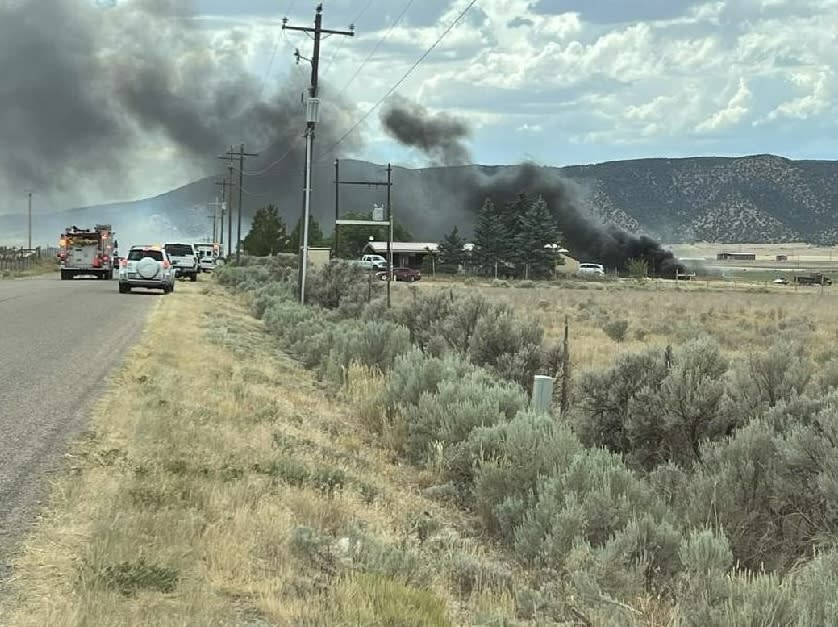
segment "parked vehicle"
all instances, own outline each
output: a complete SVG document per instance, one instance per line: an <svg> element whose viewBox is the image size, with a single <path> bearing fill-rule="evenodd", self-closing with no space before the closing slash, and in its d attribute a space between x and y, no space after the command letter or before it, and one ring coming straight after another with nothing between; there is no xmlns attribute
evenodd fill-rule
<svg viewBox="0 0 838 627"><path fill-rule="evenodd" d="M132 246L126 257L121 260L118 274L119 282L119 293L129 293L133 288L140 287L150 289L161 289L166 295L174 291L175 279L175 272L170 260L164 248L157 246Z"/></svg>
<svg viewBox="0 0 838 627"><path fill-rule="evenodd" d="M786 285L790 282L785 278L783 277L779 277L773 280L773 284L780 285Z"/></svg>
<svg viewBox="0 0 838 627"><path fill-rule="evenodd" d="M832 286L832 280L821 273L812 273L808 275L796 275L793 280L800 285L823 285Z"/></svg>
<svg viewBox="0 0 838 627"><path fill-rule="evenodd" d="M402 281L413 282L421 280L421 271L407 267L393 267L393 277L395 281ZM388 274L387 270L377 273L377 277L382 281L387 280Z"/></svg>
<svg viewBox="0 0 838 627"><path fill-rule="evenodd" d="M377 254L368 254L362 256L361 261L362 263L367 264L374 270L386 270L388 267L388 263L385 257Z"/></svg>
<svg viewBox="0 0 838 627"><path fill-rule="evenodd" d="M591 263L580 263L579 267L576 274L579 276L592 277L603 277L605 273L603 264Z"/></svg>
<svg viewBox="0 0 838 627"><path fill-rule="evenodd" d="M77 276L91 275L101 279L111 279L113 275L113 269L112 248L115 244L111 225L96 225L91 229L81 229L74 225L66 229L60 236L58 257L60 261L60 280L69 280Z"/></svg>
<svg viewBox="0 0 838 627"><path fill-rule="evenodd" d="M212 272L215 268L218 261L220 250L220 245L216 243L199 243L194 246L199 262L199 267L200 271L205 273Z"/></svg>
<svg viewBox="0 0 838 627"><path fill-rule="evenodd" d="M165 243L163 247L174 269L175 277L188 277L190 281L195 282L200 271L199 260L193 245L190 243Z"/></svg>

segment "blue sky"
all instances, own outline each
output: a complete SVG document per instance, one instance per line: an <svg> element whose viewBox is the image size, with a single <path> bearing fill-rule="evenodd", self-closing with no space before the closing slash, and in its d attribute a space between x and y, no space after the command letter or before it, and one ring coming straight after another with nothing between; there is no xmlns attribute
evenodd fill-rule
<svg viewBox="0 0 838 627"><path fill-rule="evenodd" d="M556 165L597 162L638 157L747 154L769 152L796 158L835 158L836 127L834 58L838 58L838 0L481 0L397 92L434 110L457 114L473 122L472 153L480 163L513 163L525 158ZM298 72L301 86L306 68L294 68L291 53L296 45L306 54L311 45L303 34L277 34L278 22L286 10L293 24L311 24L315 3L302 0L195 0L198 12L212 30L237 29L248 34L250 67L269 81L281 81L288 72ZM466 0L416 0L344 92L357 107L356 119L384 94L465 6ZM355 19L356 38L328 38L323 45L323 84L342 88L408 3L404 0L325 0L324 24L342 29ZM366 140L357 157L422 164L421 156L397 147L382 133L374 114L358 130ZM268 66L278 37L279 43L273 63Z"/></svg>

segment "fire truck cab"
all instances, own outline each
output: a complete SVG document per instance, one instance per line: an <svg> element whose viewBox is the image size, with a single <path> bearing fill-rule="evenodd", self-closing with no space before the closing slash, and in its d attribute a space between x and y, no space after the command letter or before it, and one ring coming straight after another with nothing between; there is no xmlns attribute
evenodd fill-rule
<svg viewBox="0 0 838 627"><path fill-rule="evenodd" d="M112 253L115 242L112 238L115 234L111 229L111 225L95 225L94 229L81 229L75 226L68 227L61 236L59 244L60 275L62 280L68 280L77 276L91 275L104 280L112 278L114 269Z"/></svg>

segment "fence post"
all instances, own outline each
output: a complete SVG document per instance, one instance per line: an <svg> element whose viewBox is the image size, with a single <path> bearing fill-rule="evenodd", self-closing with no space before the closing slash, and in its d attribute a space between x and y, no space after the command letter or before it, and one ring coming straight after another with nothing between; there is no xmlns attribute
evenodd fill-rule
<svg viewBox="0 0 838 627"><path fill-rule="evenodd" d="M545 375L535 375L533 383L533 390L531 402L531 406L534 412L550 414L552 395L553 397L553 378Z"/></svg>

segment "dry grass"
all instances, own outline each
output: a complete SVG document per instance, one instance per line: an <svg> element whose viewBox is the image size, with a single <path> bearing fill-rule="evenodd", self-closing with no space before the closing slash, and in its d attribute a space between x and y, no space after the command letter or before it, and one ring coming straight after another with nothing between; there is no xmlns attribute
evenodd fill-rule
<svg viewBox="0 0 838 627"><path fill-rule="evenodd" d="M807 344L815 358L822 361L837 353L831 348L838 339L838 329L834 324L834 313L838 300L838 287L804 287L780 286L767 289L750 284L728 285L676 283L672 281L649 281L642 283L629 280L599 282L569 281L550 283L509 282L507 286L494 286L486 281L464 286L461 281L438 280L425 282L418 289L459 289L476 290L493 300L510 303L523 317L536 319L544 328L548 339L561 342L566 315L569 323L571 357L575 370L608 365L620 351L680 344L704 334L712 335L729 355L741 354L767 347L780 332L794 335ZM628 327L624 341L615 341L603 330L608 322L627 320ZM407 297L408 289L400 285L394 292L396 302Z"/></svg>
<svg viewBox="0 0 838 627"><path fill-rule="evenodd" d="M5 279L9 279L30 277L53 273L58 271L58 264L56 258L39 258L33 260L28 268L24 269L16 269L8 268L0 264L0 280Z"/></svg>
<svg viewBox="0 0 838 627"><path fill-rule="evenodd" d="M73 448L67 475L56 479L50 504L24 545L1 615L5 625L34 625L439 625L487 623L492 616L515 617L511 582L520 583L519 574L499 565L502 558L470 536L468 517L421 495L428 478L395 463L391 454L368 438L349 409L326 395L305 371L275 350L259 323L213 284L181 285L175 296L159 300L144 336L126 360L113 387L94 414L90 433ZM372 394L376 382L371 378L356 385Z"/></svg>

